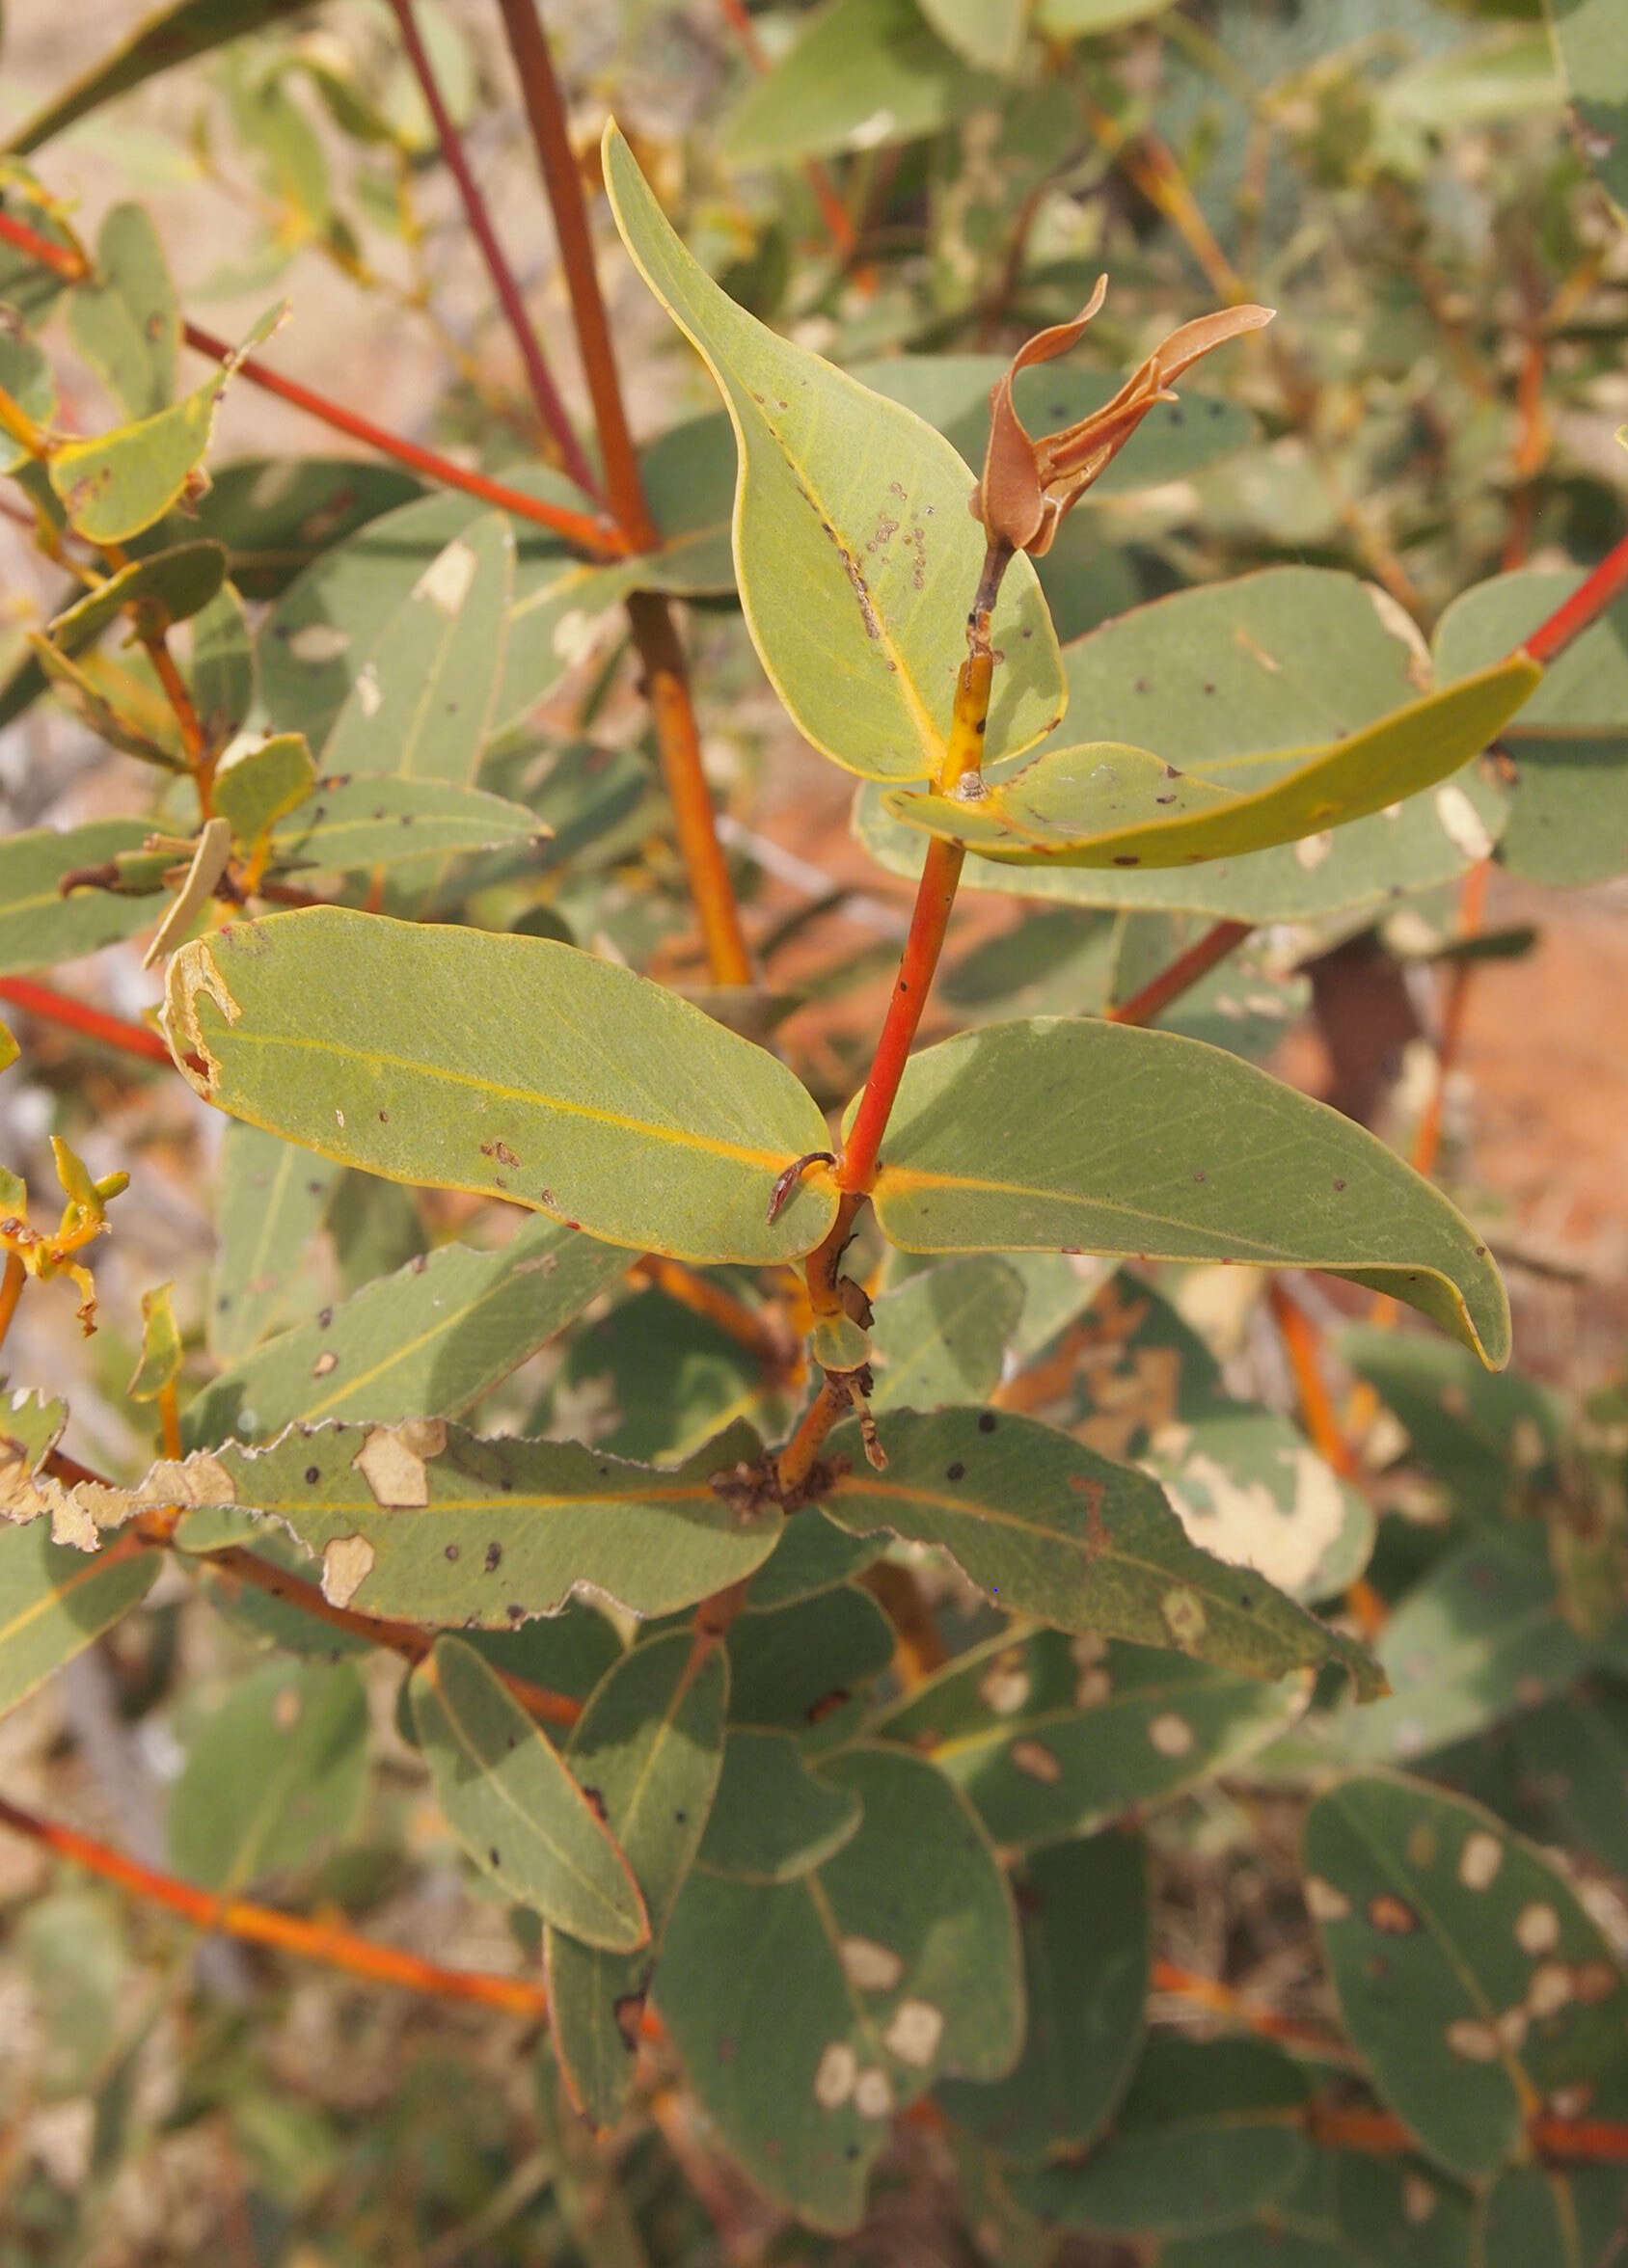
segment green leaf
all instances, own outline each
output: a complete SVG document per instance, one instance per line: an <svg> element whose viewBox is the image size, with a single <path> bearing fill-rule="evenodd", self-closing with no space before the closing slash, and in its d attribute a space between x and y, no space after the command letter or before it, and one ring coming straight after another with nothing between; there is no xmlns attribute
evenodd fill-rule
<svg viewBox="0 0 1628 2268"><path fill-rule="evenodd" d="M1584 153L1620 209L1628 213L1628 54L1625 50L1620 16L1612 0L1545 0L1545 9L1561 72L1568 85L1581 127Z"/></svg>
<svg viewBox="0 0 1628 2268"><path fill-rule="evenodd" d="M1039 1852L1029 1864L1018 1893L1029 2021L1022 2057L1008 2078L980 2086L952 2081L940 2085L937 2098L948 2115L1009 2161L1031 2162L1091 2145L1112 2116L1143 2045L1151 1954L1150 1894L1144 1847L1134 1835L1109 1833Z"/></svg>
<svg viewBox="0 0 1628 2268"><path fill-rule="evenodd" d="M1082 500L1088 511L1101 499L1135 493L1191 475L1254 440L1260 429L1247 408L1220 396L1183 389L1180 402L1155 406L1138 426L1133 444L1111 461ZM989 442L990 388L1010 369L1009 358L987 354L903 355L855 362L849 374L871 390L913 411L947 438L966 465L982 466ZM1055 364L1020 371L1013 391L1017 408L1030 431L1062 429L1103 408L1119 390L1120 378L1069 364ZM1077 139L1077 112L1069 107Z"/></svg>
<svg viewBox="0 0 1628 2268"><path fill-rule="evenodd" d="M1281 1731L1303 1705L1304 1679L1298 1676L1273 1684L1207 1666L1165 1650L1044 1631L1021 1637L996 1636L960 1656L872 1725L878 1737L903 1742L927 1756L965 1793L995 1842L1005 1850L1031 1850L1139 1815L1235 1766Z"/></svg>
<svg viewBox="0 0 1628 2268"><path fill-rule="evenodd" d="M366 1786L368 1722L365 1688L354 1666L277 1662L249 1674L204 1717L188 1746L186 1763L171 1797L168 1828L170 1858L178 1873L201 1886L228 1895L308 1863L324 1848L346 1837L358 1819Z"/></svg>
<svg viewBox="0 0 1628 2268"><path fill-rule="evenodd" d="M45 1521L17 1526L0 1518L0 1711L12 1709L143 1601L159 1574L163 1555L156 1551L122 1548L94 1555L51 1543ZM0 1412L0 1431L8 1414Z"/></svg>
<svg viewBox="0 0 1628 2268"><path fill-rule="evenodd" d="M848 1841L859 1827L862 1806L855 1791L834 1787L812 1770L793 1734L735 1725L729 1732L719 1782L699 1854L700 1862L715 1874L748 1882L776 1883L806 1874Z"/></svg>
<svg viewBox="0 0 1628 2268"><path fill-rule="evenodd" d="M1509 817L1500 843L1499 858L1514 872L1547 884L1577 885L1628 873L1628 600L1618 600L1550 665L1541 686L1501 738L1517 770ZM1453 602L1437 625L1436 651L1441 668L1475 667L1494 647L1506 652L1526 637L1581 584L1581 573L1523 570L1476 585Z"/></svg>
<svg viewBox="0 0 1628 2268"><path fill-rule="evenodd" d="M181 335L181 314L162 245L149 214L138 203L122 203L110 208L98 232L95 275L77 286L69 299L69 331L77 350L96 370L127 416L142 420L163 410L172 400Z"/></svg>
<svg viewBox="0 0 1628 2268"><path fill-rule="evenodd" d="M301 806L316 785L315 767L302 734L274 734L259 742L244 741L229 750L214 778L213 796L215 811L227 819L239 845L247 849L257 846L275 823Z"/></svg>
<svg viewBox="0 0 1628 2268"><path fill-rule="evenodd" d="M339 1418L393 1422L415 1417L458 1417L537 1350L623 1271L620 1253L548 1219L532 1219L495 1252L451 1244L415 1259L251 1352L201 1392L185 1414L189 1445L225 1440L269 1441L290 1422ZM329 1201L332 1180L325 1161L235 1123L231 1132L265 1146L233 1171L234 1195L223 1202L223 1253L241 1254L229 1317L238 1327L240 1301L250 1300L265 1273L281 1284ZM279 1235L280 1266L257 1267L268 1245L255 1235L257 1189L269 1224L276 1210L287 1226Z"/></svg>
<svg viewBox="0 0 1628 2268"><path fill-rule="evenodd" d="M855 1539L810 1505L788 1521L769 1561L752 1578L747 1593L747 1607L767 1611L803 1600L845 1581L882 1555L884 1545L879 1540Z"/></svg>
<svg viewBox="0 0 1628 2268"><path fill-rule="evenodd" d="M176 502L199 470L209 446L218 400L239 363L268 338L282 318L281 307L261 317L233 356L175 405L106 434L63 445L52 456L47 467L51 486L75 531L95 543L122 543L159 520Z"/></svg>
<svg viewBox="0 0 1628 2268"><path fill-rule="evenodd" d="M749 1420L767 1439L790 1429L797 1408L782 1383L767 1380L761 1357L717 1324L653 1288L619 1301L609 1313L574 1333L556 1381L526 1430L569 1433L578 1430L573 1414L584 1411L596 1442L623 1456L665 1465L694 1454L707 1439L737 1419Z"/></svg>
<svg viewBox="0 0 1628 2268"><path fill-rule="evenodd" d="M1472 2268L1469 2199L1413 2159L1381 2158L1321 2148L1309 2155L1298 2179L1243 2224L1165 2244L1159 2254L1160 2268L1261 2268L1264 2257L1276 2268Z"/></svg>
<svg viewBox="0 0 1628 2268"><path fill-rule="evenodd" d="M638 1647L611 1666L573 1730L565 1750L565 1762L621 1849L642 1894L651 1930L651 1945L638 1954L598 1950L552 1927L545 1933L544 1958L556 2055L575 2107L601 2130L618 2118L631 2091L638 2026L666 1919L702 1841L721 1765L727 1688L726 1660L717 1647L698 1657L689 1633L680 1631Z"/></svg>
<svg viewBox="0 0 1628 2268"><path fill-rule="evenodd" d="M13 834L0 841L0 974L43 967L77 958L149 927L153 917L151 906L101 888L80 887L65 898L58 889L62 878L77 870L101 868L122 851L137 850L149 830L140 820L96 820L67 830L42 828Z"/></svg>
<svg viewBox="0 0 1628 2268"><path fill-rule="evenodd" d="M1156 1483L1129 1466L1115 1464L1034 1419L991 1411L947 1410L925 1417L900 1411L884 1427L887 1471L876 1473L862 1460L855 1427L832 1436L832 1462L848 1453L855 1466L822 1488L819 1500L829 1516L857 1534L882 1530L946 1550L970 1580L1009 1613L1033 1615L1055 1628L1175 1649L1202 1661L1269 1679L1303 1664L1339 1660L1364 1695L1383 1690L1382 1681L1365 1650L1334 1633L1250 1570L1230 1566L1193 1544Z"/></svg>
<svg viewBox="0 0 1628 2268"><path fill-rule="evenodd" d="M1555 2268L1607 2268L1620 2228L1626 2180L1620 2166L1584 2163L1566 2166L1530 2165L1506 2170L1477 2202L1475 2268L1527 2268L1533 2262L1553 2263Z"/></svg>
<svg viewBox="0 0 1628 2268"><path fill-rule="evenodd" d="M805 20L796 43L769 73L749 86L728 112L722 127L723 151L736 164L775 163L855 148L867 148L936 132L974 95L978 82L960 58L932 32L912 0L830 0Z"/></svg>
<svg viewBox="0 0 1628 2268"><path fill-rule="evenodd" d="M230 1363L244 1356L283 1319L300 1288L295 1273L323 1217L341 1168L241 1121L229 1121L224 1131L215 1207L216 1247L207 1310L209 1350L218 1362ZM211 1404L228 1402L225 1382L217 1382L194 1407L189 1419L194 1425ZM232 1430L253 1431L225 1421L211 1438L206 1416L194 1439L223 1438ZM301 1409L288 1411L290 1417L311 1414Z"/></svg>
<svg viewBox="0 0 1628 2268"><path fill-rule="evenodd" d="M250 1451L231 1443L189 1462L194 1502L237 1509L188 1513L176 1534L183 1549L204 1552L254 1540L257 1521L276 1520L321 1560L328 1598L378 1616L501 1630L559 1609L576 1590L602 1596L639 1617L672 1612L744 1578L767 1557L781 1523L777 1512L743 1518L711 1485L711 1475L752 1452L756 1441L746 1434L725 1435L683 1469L659 1472L575 1444L477 1437L439 1419L417 1418L393 1425L292 1427L268 1448Z"/></svg>
<svg viewBox="0 0 1628 2268"><path fill-rule="evenodd" d="M976 1256L952 1260L909 1277L876 1300L871 1336L877 1367L871 1401L875 1411L898 1408L931 1411L948 1404L985 1402L1000 1381L1006 1348L1023 1304L1023 1285L1016 1271L1002 1261Z"/></svg>
<svg viewBox="0 0 1628 2268"><path fill-rule="evenodd" d="M877 1602L855 1582L845 1582L777 1607L754 1607L734 1619L726 1641L730 1661L731 1721L753 1726L805 1731L834 1717L855 1689L883 1674L894 1658L894 1629Z"/></svg>
<svg viewBox="0 0 1628 2268"><path fill-rule="evenodd" d="M310 458L249 456L223 463L215 470L211 489L196 511L192 526L227 546L232 582L251 600L276 599L301 571L379 516L424 495L421 482L400 467L378 462L323 455Z"/></svg>
<svg viewBox="0 0 1628 2268"><path fill-rule="evenodd" d="M1404 708L1428 689L1418 635L1383 594L1343 573L1293 565L1199 586L1132 609L1074 641L1064 652L1071 710L1105 741L1156 749L1171 764L1202 774L1235 759L1332 742ZM1498 788L1469 770L1420 797L1300 843L1180 870L968 869L965 883L1086 905L1171 908L1256 923L1318 919L1455 878L1492 849L1506 804ZM869 789L857 806L860 839L891 871L914 874L921 857Z"/></svg>
<svg viewBox="0 0 1628 2268"><path fill-rule="evenodd" d="M110 100L145 83L149 78L296 12L307 0L173 0L141 19L115 47L10 135L3 147L14 154L27 154Z"/></svg>
<svg viewBox="0 0 1628 2268"><path fill-rule="evenodd" d="M1013 2175L1009 2187L1019 2204L1064 2227L1110 2235L1146 2236L1218 2228L1283 2195L1301 2173L1311 2148L1303 2130L1307 2085L1288 2056L1262 2042L1237 2039L1201 2043L1173 2036L1151 2039L1107 2141L1082 2162L1066 2162Z"/></svg>
<svg viewBox="0 0 1628 2268"><path fill-rule="evenodd" d="M957 53L977 69L1010 72L1018 62L1023 42L1029 0L920 0L922 12L932 28Z"/></svg>
<svg viewBox="0 0 1628 2268"><path fill-rule="evenodd" d="M460 1640L443 1636L410 1678L409 1689L415 1721L435 1792L449 1825L476 1865L505 1892L589 1945L627 1953L647 1942L650 1930L642 1899L626 1860L582 1789L550 1742L477 1653Z"/></svg>
<svg viewBox="0 0 1628 2268"><path fill-rule="evenodd" d="M883 1233L909 1252L1072 1248L1128 1256L1321 1268L1405 1301L1476 1348L1490 1367L1502 1367L1509 1353L1508 1309L1501 1279L1485 1248L1446 1199L1365 1129L1216 1048L1177 1035L1086 1020L1038 1018L962 1035L910 1058L902 1080L872 1198Z"/></svg>
<svg viewBox="0 0 1628 2268"><path fill-rule="evenodd" d="M360 773L317 779L313 793L273 829L270 865L278 871L341 871L390 867L490 849L538 843L550 832L529 809L456 781Z"/></svg>
<svg viewBox="0 0 1628 2268"><path fill-rule="evenodd" d="M1017 2058L1023 2025L1018 1935L1005 1880L981 1832L946 1782L931 1767L899 1752L855 1746L822 1768L822 1775L863 1802L859 1831L815 1871L785 1884L754 1884L725 1879L696 1867L672 1912L655 1983L656 2002L691 2086L729 2149L757 2185L818 2229L850 2230L862 2217L867 2173L888 2137L892 2119L945 2072L985 2079L999 2077Z"/></svg>
<svg viewBox="0 0 1628 2268"><path fill-rule="evenodd" d="M173 1284L167 1283L142 1295L143 1335L140 1361L125 1391L133 1401L153 1401L176 1384L183 1360L182 1342L170 1299Z"/></svg>
<svg viewBox="0 0 1628 2268"><path fill-rule="evenodd" d="M1369 2065L1375 2087L1431 2158L1464 2179L1487 2178L1522 2151L1527 2107L1562 2088L1592 2080L1620 2056L1625 2002L1623 1979L1611 1948L1561 1875L1479 1807L1403 1779L1373 1775L1349 1778L1316 1800L1307 1817L1303 1844L1307 1902L1320 1931L1347 2032Z"/></svg>
<svg viewBox="0 0 1628 2268"><path fill-rule="evenodd" d="M726 399L741 455L733 526L737 575L746 619L766 671L800 730L822 751L861 775L911 780L936 771L944 755L968 608L980 578L985 539L966 508L971 476L952 448L920 420L763 327L713 284L668 226L619 134L607 130L605 172L620 230L643 276L707 362ZM1054 635L1028 559L1015 559L1004 582L991 634L1007 660L997 674L988 734L991 748L1014 755L1049 731L1062 715L1063 695Z"/></svg>
<svg viewBox="0 0 1628 2268"><path fill-rule="evenodd" d="M138 619L153 619L162 628L196 615L219 593L226 573L225 549L213 541L187 542L144 555L113 573L49 622L48 634L53 647L71 659L95 642L105 628L130 607Z"/></svg>
<svg viewBox="0 0 1628 2268"><path fill-rule="evenodd" d="M1512 1721L1509 1738L1518 1782L1538 1792L1545 1841L1560 1842L1587 1852L1618 1877L1628 1877L1628 1814L1621 1797L1628 1785L1628 1694L1618 1686L1601 1683L1523 1712Z"/></svg>
<svg viewBox="0 0 1628 2268"><path fill-rule="evenodd" d="M1539 666L1520 655L1422 699L1361 731L1315 748L1227 760L1202 774L1180 769L1147 749L1104 742L1048 751L974 800L896 791L883 798L894 817L993 860L1086 867L1177 866L1253 853L1372 815L1445 779L1483 749L1541 681Z"/></svg>
<svg viewBox="0 0 1628 2268"><path fill-rule="evenodd" d="M1225 1559L1246 1563L1303 1603L1335 1596L1361 1575L1372 1551L1376 1517L1365 1497L1334 1472L1287 1416L1224 1391L1219 1363L1166 1299L1126 1272L1100 1293L1092 1312L1090 1360L1075 1365L1069 1391L1044 1413L1102 1455L1134 1462L1161 1483L1192 1539ZM1449 1345L1447 1351L1484 1377L1469 1351Z"/></svg>
<svg viewBox="0 0 1628 2268"><path fill-rule="evenodd" d="M254 662L245 607L236 589L228 582L198 613L191 626L191 688L209 748L223 750L242 729L254 703L256 688Z"/></svg>
<svg viewBox="0 0 1628 2268"><path fill-rule="evenodd" d="M0 325L0 385L38 426L48 427L56 412L57 396L54 375L44 352L27 333L9 324ZM30 461L31 452L26 446L8 431L0 430L0 473L9 472Z"/></svg>
<svg viewBox="0 0 1628 2268"><path fill-rule="evenodd" d="M318 907L233 925L180 951L170 963L166 1016L174 1049L204 1058L197 1091L231 1113L390 1179L507 1197L611 1242L703 1261L790 1259L817 1244L836 1210L828 1174L808 1173L773 1224L767 1212L777 1176L802 1154L826 1148L825 1119L788 1068L648 980L563 945Z"/></svg>
<svg viewBox="0 0 1628 2268"><path fill-rule="evenodd" d="M391 773L406 778L464 783L474 781L502 670L505 625L514 576L515 545L509 523L502 513L487 512L473 521L436 554L393 611L361 666L323 749L324 770L330 773Z"/></svg>
<svg viewBox="0 0 1628 2268"><path fill-rule="evenodd" d="M1493 1524L1449 1553L1407 1592L1380 1634L1374 1651L1393 1684L1391 1694L1370 1708L1311 1719L1287 1746L1323 1768L1331 1759L1353 1764L1405 1763L1480 1732L1571 1684L1587 1667L1588 1649L1564 1618L1540 1527L1531 1524Z"/></svg>
<svg viewBox="0 0 1628 2268"><path fill-rule="evenodd" d="M1451 1342L1419 1334L1353 1324L1338 1334L1338 1356L1377 1393L1408 1437L1401 1461L1435 1484L1435 1496L1453 1513L1482 1520L1499 1510L1513 1510L1525 1492L1555 1487L1564 1423L1563 1405L1556 1391L1518 1372L1489 1375L1468 1351Z"/></svg>

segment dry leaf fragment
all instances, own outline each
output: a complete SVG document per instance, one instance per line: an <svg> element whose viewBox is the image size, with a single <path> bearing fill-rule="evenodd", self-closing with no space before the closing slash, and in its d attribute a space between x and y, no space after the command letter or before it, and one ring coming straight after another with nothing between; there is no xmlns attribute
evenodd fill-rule
<svg viewBox="0 0 1628 2268"><path fill-rule="evenodd" d="M1211 349L1271 321L1276 310L1251 304L1219 310L1179 327L1144 362L1110 402L1061 431L1035 441L1023 426L1013 402L1013 385L1020 370L1069 352L1103 304L1108 283L1101 276L1087 305L1073 321L1045 329L1026 341L991 391L991 425L983 476L973 492L969 508L986 528L991 549L1041 554L1049 549L1064 515L1101 472L1154 405L1174 399L1173 382Z"/></svg>

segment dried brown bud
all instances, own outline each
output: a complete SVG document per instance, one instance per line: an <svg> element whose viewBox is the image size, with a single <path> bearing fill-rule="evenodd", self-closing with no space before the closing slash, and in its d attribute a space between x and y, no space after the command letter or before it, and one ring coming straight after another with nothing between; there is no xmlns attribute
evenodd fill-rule
<svg viewBox="0 0 1628 2268"><path fill-rule="evenodd" d="M1220 310L1180 327L1146 360L1110 402L1066 429L1035 441L1021 424L1013 401L1013 384L1021 369L1070 351L1102 305L1108 284L1103 275L1083 311L1072 321L1044 330L1024 343L991 392L991 427L983 475L972 495L970 508L986 528L991 546L1039 554L1048 550L1064 515L1105 468L1153 406L1176 398L1170 389L1183 372L1213 348L1273 320L1274 310L1251 304Z"/></svg>

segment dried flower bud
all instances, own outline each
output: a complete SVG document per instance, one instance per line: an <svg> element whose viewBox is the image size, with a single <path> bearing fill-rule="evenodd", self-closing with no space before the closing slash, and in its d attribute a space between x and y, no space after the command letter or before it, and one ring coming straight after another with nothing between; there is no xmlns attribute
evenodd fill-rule
<svg viewBox="0 0 1628 2268"><path fill-rule="evenodd" d="M1110 402L1065 429L1037 441L1023 427L1013 403L1013 385L1019 370L1055 358L1072 348L1104 301L1108 278L1102 276L1083 311L1072 321L1044 330L1024 343L991 392L991 427L983 476L973 492L969 508L985 526L991 548L1044 554L1050 546L1064 515L1105 468L1153 406L1175 398L1171 387L1184 371L1213 348L1273 320L1274 310L1251 304L1220 310L1180 327L1146 360Z"/></svg>

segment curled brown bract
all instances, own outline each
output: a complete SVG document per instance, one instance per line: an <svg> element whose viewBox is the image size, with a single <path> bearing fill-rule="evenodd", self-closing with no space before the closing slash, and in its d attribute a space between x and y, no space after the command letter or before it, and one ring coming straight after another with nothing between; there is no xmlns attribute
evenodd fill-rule
<svg viewBox="0 0 1628 2268"><path fill-rule="evenodd" d="M1153 407L1173 398L1174 381L1211 349L1271 321L1276 310L1251 304L1219 310L1178 328L1149 356L1110 402L1067 428L1037 441L1025 430L1013 402L1013 384L1022 368L1059 357L1074 345L1106 298L1107 277L1102 275L1083 311L1071 322L1045 329L1026 341L991 392L991 426L983 475L973 492L969 508L985 526L991 547L1039 554L1048 550L1064 515L1101 472Z"/></svg>

